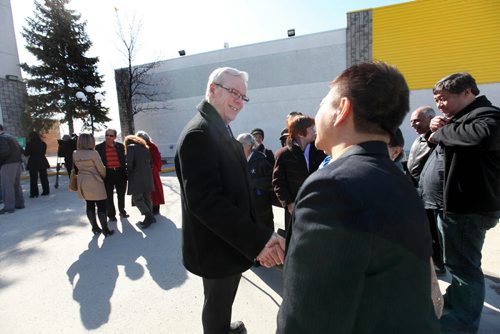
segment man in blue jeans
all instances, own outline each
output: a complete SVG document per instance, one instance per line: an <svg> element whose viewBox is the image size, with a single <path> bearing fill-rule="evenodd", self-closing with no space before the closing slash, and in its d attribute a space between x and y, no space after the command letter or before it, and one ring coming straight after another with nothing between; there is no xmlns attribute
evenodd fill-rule
<svg viewBox="0 0 500 334"><path fill-rule="evenodd" d="M485 296L485 287L484 278L481 268L481 253L486 231L496 225L500 216L500 109L496 107L484 96L479 96L479 90L473 77L467 73L455 73L444 78L437 82L433 90L434 97L438 108L444 115L432 118L430 126L431 132L428 142L438 145L425 165L422 183L424 201L435 203L438 226L442 234L445 266L452 276L452 281L444 296L444 312L440 320L443 333L477 333Z"/></svg>

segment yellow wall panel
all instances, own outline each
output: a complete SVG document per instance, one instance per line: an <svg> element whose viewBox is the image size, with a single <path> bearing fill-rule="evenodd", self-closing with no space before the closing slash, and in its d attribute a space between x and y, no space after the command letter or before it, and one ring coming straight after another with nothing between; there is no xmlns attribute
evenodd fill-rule
<svg viewBox="0 0 500 334"><path fill-rule="evenodd" d="M433 87L438 80L447 75L455 72L466 71L472 74L479 84L500 82L500 0L418 0L416 1L372 9L373 60L382 60L397 66L404 75L411 89L421 89Z"/></svg>

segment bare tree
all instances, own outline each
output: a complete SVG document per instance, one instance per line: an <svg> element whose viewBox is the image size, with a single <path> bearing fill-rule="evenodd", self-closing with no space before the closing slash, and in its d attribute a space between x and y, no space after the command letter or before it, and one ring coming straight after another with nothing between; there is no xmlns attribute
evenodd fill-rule
<svg viewBox="0 0 500 334"><path fill-rule="evenodd" d="M115 70L115 77L119 106L123 119L121 119L122 135L131 134L135 133L134 117L137 113L149 111L158 110L161 108L146 102L157 102L162 100L159 89L162 85L162 80L154 78L153 71L160 63L156 61L150 63L134 66L134 62L139 48L139 37L142 26L142 20L137 19L135 15L129 20L127 25L124 27L118 13L118 9L115 8L117 31L120 46L119 51L123 54L127 61L127 67Z"/></svg>

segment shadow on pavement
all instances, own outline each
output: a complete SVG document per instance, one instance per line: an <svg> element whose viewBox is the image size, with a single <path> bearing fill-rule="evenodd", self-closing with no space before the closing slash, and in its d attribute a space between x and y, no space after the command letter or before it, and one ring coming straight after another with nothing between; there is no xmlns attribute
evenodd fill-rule
<svg viewBox="0 0 500 334"><path fill-rule="evenodd" d="M128 219L121 220L122 226L121 234L112 223L110 227L115 229L115 234L105 239L101 247L98 246L98 237L93 237L87 248L68 269L67 274L70 283L73 287L73 299L80 304L80 314L83 325L87 329L96 329L108 322L111 311L111 300L119 275L118 267L123 265L126 278L133 280L139 280L144 276L145 268L137 261L140 256L146 260L146 268L154 282L164 291L181 285L187 278L187 274L181 262L180 245L180 232L171 220L161 216L157 216L157 223L140 232L132 226Z"/></svg>
<svg viewBox="0 0 500 334"><path fill-rule="evenodd" d="M25 203L25 209L17 209L14 213L1 215L0 220L0 257L3 266L8 266L11 264L21 264L29 261L31 257L40 251L39 244L48 241L54 237L66 235L70 233L67 228L69 226L81 226L80 218L84 213L84 202L76 197L76 194L67 192L67 179L60 180L60 185L59 189L54 189L53 184L53 178L49 178L50 188L50 195L29 199L29 181L21 181ZM14 282L0 279L0 289L8 288Z"/></svg>
<svg viewBox="0 0 500 334"><path fill-rule="evenodd" d="M252 267L251 270L253 272L269 287L281 297L282 297L283 282L282 281L282 270L278 268L253 267ZM263 289L255 282L250 279L243 272L242 278L252 285L258 290L269 297L279 308L280 302L276 300L273 296Z"/></svg>

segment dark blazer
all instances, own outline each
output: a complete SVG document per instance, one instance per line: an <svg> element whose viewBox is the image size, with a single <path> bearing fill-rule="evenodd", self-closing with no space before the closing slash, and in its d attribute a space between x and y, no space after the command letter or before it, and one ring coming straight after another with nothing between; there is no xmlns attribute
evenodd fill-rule
<svg viewBox="0 0 500 334"><path fill-rule="evenodd" d="M183 259L186 268L192 273L207 278L221 278L240 273L248 269L274 232L269 228L256 222L251 197L247 167L241 144L229 135L228 129L215 109L205 100L198 107L198 112L186 126L179 137L175 159L176 173L180 183L182 211Z"/></svg>
<svg viewBox="0 0 500 334"><path fill-rule="evenodd" d="M116 142L115 141L115 145L117 152L118 156L121 167L125 169L126 167L125 147L122 143ZM105 167L107 167L107 163L105 151L105 147L106 143L102 141L102 143L96 145L95 149L98 152Z"/></svg>
<svg viewBox="0 0 500 334"><path fill-rule="evenodd" d="M303 152L299 146L295 145L283 147L276 152L276 161L274 167L272 184L274 191L276 194L283 207L286 207L289 203L293 203L300 187L308 176L317 170L326 155L321 151L317 150L313 142L312 144L311 142L309 154L309 171L307 167Z"/></svg>
<svg viewBox="0 0 500 334"><path fill-rule="evenodd" d="M24 153L25 156L29 156L27 166L28 170L36 171L46 169L50 167L48 161L46 157L46 151L47 147L46 143L41 140L32 140L27 143Z"/></svg>
<svg viewBox="0 0 500 334"><path fill-rule="evenodd" d="M427 334L440 333L431 300L431 274L430 269L431 239L425 211L414 187L388 157L387 146L384 142L366 142L352 147L336 160L315 173L305 181L298 194L292 220L292 227L287 236L287 253L283 275L284 279L283 301L278 314L278 333L404 333Z"/></svg>

